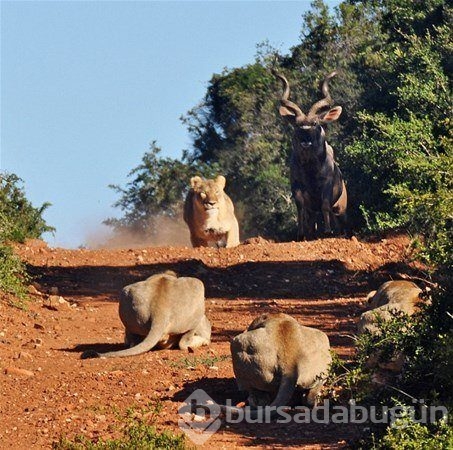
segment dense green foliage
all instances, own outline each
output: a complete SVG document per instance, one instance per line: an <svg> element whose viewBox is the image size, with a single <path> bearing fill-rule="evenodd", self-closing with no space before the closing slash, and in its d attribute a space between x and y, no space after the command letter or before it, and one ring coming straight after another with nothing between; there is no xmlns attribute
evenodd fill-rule
<svg viewBox="0 0 453 450"><path fill-rule="evenodd" d="M381 2L382 30L388 37L376 60L384 62L380 74L386 85L386 95L390 100L385 109L367 110L357 114L357 139L345 148L344 159L349 175L351 196L360 199L360 208L369 229L374 230L403 227L423 238L425 246L423 253L428 261L448 267L452 266L451 248L453 199L452 188L453 170L451 86L451 68L453 40L451 36L452 10L442 1L424 2L423 11L419 10L419 2ZM413 29L412 34L405 34ZM411 6L414 10L409 14Z"/></svg>
<svg viewBox="0 0 453 450"><path fill-rule="evenodd" d="M14 254L9 244L11 242L22 242L28 238L38 238L45 232L54 231L52 227L48 226L42 216L43 213L50 204L46 203L39 208L35 208L27 199L19 177L13 174L1 173L0 176L0 291L5 293L12 294L17 298L23 300L26 296L26 291L24 283L27 279L27 275L23 264Z"/></svg>
<svg viewBox="0 0 453 450"><path fill-rule="evenodd" d="M0 291L13 295L22 302L26 297L26 289L24 284L27 279L25 268L23 264L17 256L15 256L10 246L0 243ZM15 299L11 303L18 303Z"/></svg>
<svg viewBox="0 0 453 450"><path fill-rule="evenodd" d="M396 421L395 426L389 428L386 434L382 439L374 448L384 450L450 450L453 446L453 427L441 422L433 426L431 429L418 423L408 422L405 419Z"/></svg>

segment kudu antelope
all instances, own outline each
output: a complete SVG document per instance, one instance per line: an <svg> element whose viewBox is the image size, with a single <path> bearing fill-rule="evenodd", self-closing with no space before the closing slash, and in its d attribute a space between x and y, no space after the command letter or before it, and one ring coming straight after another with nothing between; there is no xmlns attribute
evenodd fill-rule
<svg viewBox="0 0 453 450"><path fill-rule="evenodd" d="M330 235L333 226L344 232L346 223L347 193L344 181L340 170L334 158L333 148L326 142L325 133L322 125L337 120L342 112L341 106L336 106L328 110L332 102L328 87L329 80L336 75L336 71L327 75L322 84L322 93L324 98L313 104L308 113L304 114L298 105L289 100L290 92L290 87L286 78L281 74L273 72L283 83L284 91L280 101L279 114L291 123L294 128L290 166L290 177L292 194L296 203L298 214L298 240L313 239L319 226L319 213L322 212L325 233Z"/></svg>

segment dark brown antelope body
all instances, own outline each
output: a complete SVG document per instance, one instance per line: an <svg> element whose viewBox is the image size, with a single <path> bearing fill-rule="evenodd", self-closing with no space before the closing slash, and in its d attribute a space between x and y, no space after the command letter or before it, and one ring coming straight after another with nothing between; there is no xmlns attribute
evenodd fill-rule
<svg viewBox="0 0 453 450"><path fill-rule="evenodd" d="M337 72L333 72L325 78L322 87L322 92L325 97L314 104L307 115L303 113L299 107L289 99L290 90L289 83L282 74L274 73L284 84L284 92L280 101L281 105L279 111L281 116L290 121L294 128L290 166L290 177L292 194L296 203L298 214L298 240L313 239L319 224L319 217L321 212L324 224L324 231L327 235L332 232L332 225L344 231L346 220L347 194L345 184L340 170L334 158L333 148L326 142L323 124L337 120L343 109L339 106L330 109L331 98L328 89L328 82Z"/></svg>

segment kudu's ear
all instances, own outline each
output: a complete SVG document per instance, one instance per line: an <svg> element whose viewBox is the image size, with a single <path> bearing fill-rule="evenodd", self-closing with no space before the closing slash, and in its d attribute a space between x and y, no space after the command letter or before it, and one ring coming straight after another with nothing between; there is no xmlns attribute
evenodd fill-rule
<svg viewBox="0 0 453 450"><path fill-rule="evenodd" d="M279 108L279 112L282 117L293 122L296 117L296 113L290 109L284 106L280 106Z"/></svg>
<svg viewBox="0 0 453 450"><path fill-rule="evenodd" d="M340 116L342 111L342 107L341 106L337 106L325 112L318 115L319 119L322 123L326 123L336 121L339 117Z"/></svg>
<svg viewBox="0 0 453 450"><path fill-rule="evenodd" d="M216 177L215 182L218 187L223 190L226 184L226 180L224 176L220 175Z"/></svg>
<svg viewBox="0 0 453 450"><path fill-rule="evenodd" d="M201 185L203 181L201 177L199 176L195 176L190 179L190 184L193 189L195 189Z"/></svg>

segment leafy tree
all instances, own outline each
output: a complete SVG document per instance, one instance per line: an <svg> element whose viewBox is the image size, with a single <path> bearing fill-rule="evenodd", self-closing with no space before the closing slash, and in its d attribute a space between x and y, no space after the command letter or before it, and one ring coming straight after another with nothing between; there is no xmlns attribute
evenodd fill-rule
<svg viewBox="0 0 453 450"><path fill-rule="evenodd" d="M157 232L156 221L159 217L165 216L174 218L181 214L184 198L189 186L190 177L196 173L209 176L211 171L201 166L195 168L189 164L173 158L165 158L160 156L160 150L155 141L151 143L149 151L143 155L141 164L132 170L128 176L132 177L132 181L128 182L125 189L117 185L109 186L120 194L120 199L113 205L124 211L124 215L121 219L111 218L107 219L103 222L118 232L128 230L146 236L151 236Z"/></svg>
<svg viewBox="0 0 453 450"><path fill-rule="evenodd" d="M392 78L389 94L396 100L392 108L385 111L358 113L358 125L355 142L346 148L345 155L353 195L360 200L360 206L369 228L373 230L398 227L404 227L423 237L426 245L424 254L431 262L451 267L452 257L448 250L452 235L452 181L453 176L451 114L451 72L447 71L451 55L452 42L451 31L452 10L444 5L443 22L438 20L436 26L427 26L424 34L419 26L409 23L404 26L399 18L401 27L409 30L416 29L418 34L404 35L397 29L387 36L387 42L382 51L389 53L385 78ZM414 14L408 14L408 1L403 16L419 23L418 4L414 3ZM439 1L436 5L436 18L439 11ZM430 17L429 9L424 13ZM385 21L383 27L388 27Z"/></svg>

